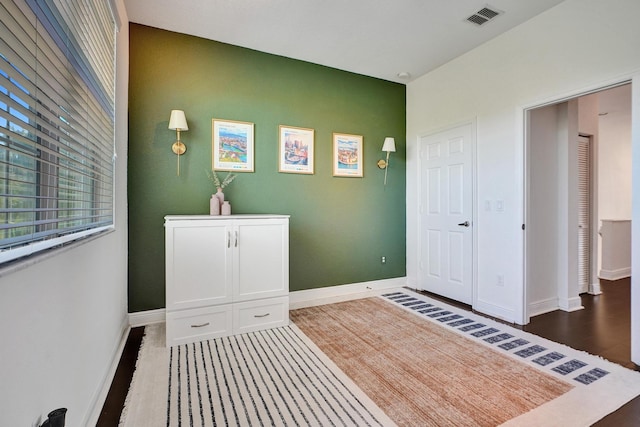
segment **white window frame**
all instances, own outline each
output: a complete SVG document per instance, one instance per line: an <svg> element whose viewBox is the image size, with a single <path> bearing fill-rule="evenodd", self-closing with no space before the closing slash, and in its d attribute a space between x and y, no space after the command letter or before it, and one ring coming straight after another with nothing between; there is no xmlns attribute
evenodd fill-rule
<svg viewBox="0 0 640 427"><path fill-rule="evenodd" d="M114 228L115 199L115 46L118 21L112 2L73 0L8 0L0 5L0 265L106 231Z"/></svg>

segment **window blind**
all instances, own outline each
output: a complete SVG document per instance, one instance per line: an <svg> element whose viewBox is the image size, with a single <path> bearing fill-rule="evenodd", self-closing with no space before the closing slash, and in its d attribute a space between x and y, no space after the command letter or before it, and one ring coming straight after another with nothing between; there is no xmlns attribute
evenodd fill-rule
<svg viewBox="0 0 640 427"><path fill-rule="evenodd" d="M108 2L95 0L4 0L0 5L0 264L113 227L115 54L115 24Z"/></svg>

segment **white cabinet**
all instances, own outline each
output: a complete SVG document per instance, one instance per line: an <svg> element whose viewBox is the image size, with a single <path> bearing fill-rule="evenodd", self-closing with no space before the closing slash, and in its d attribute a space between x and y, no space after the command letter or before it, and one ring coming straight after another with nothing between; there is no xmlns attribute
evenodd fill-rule
<svg viewBox="0 0 640 427"><path fill-rule="evenodd" d="M169 346L234 334L287 325L289 304L289 272L288 215L252 215L208 216L199 215L195 216L165 216L166 272L166 341Z"/></svg>

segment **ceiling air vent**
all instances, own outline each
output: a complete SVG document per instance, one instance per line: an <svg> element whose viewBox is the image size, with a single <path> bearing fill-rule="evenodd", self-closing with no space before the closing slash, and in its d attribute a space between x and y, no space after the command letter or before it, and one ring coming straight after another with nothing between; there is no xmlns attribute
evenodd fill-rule
<svg viewBox="0 0 640 427"><path fill-rule="evenodd" d="M492 19L499 15L503 12L489 6L485 6L466 19L467 21L480 26L486 23Z"/></svg>

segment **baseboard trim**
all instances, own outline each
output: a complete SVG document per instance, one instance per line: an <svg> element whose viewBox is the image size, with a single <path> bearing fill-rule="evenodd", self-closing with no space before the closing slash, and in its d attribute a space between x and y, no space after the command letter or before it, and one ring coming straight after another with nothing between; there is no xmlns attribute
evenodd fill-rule
<svg viewBox="0 0 640 427"><path fill-rule="evenodd" d="M561 310L568 312L572 312L584 309L581 303L581 298L579 296L566 299L561 299L563 298L558 299L558 305Z"/></svg>
<svg viewBox="0 0 640 427"><path fill-rule="evenodd" d="M591 295L598 295L602 294L602 292L601 287L599 282L595 283L593 283L589 285L589 288L588 293Z"/></svg>
<svg viewBox="0 0 640 427"><path fill-rule="evenodd" d="M100 416L118 366L122 356L123 351L129 335L130 327L127 322L127 318L126 315L123 319L121 326L121 334L120 341L115 349L110 366L98 389L96 394L93 399L90 411L86 414L85 419L82 425L96 425Z"/></svg>
<svg viewBox="0 0 640 427"><path fill-rule="evenodd" d="M402 287L406 285L406 277L399 277L397 278L333 286L296 291L290 292L290 310L357 299L378 295L389 289Z"/></svg>
<svg viewBox="0 0 640 427"><path fill-rule="evenodd" d="M406 276L396 278L342 285L331 286L290 292L289 294L291 310L301 308L338 302L378 295L389 289L402 287L406 285ZM166 321L166 309L155 309L145 311L130 313L128 315L130 328L138 327Z"/></svg>
<svg viewBox="0 0 640 427"><path fill-rule="evenodd" d="M631 276L631 267L624 268L613 270L607 270L601 269L599 274L599 278L601 279L614 281Z"/></svg>
<svg viewBox="0 0 640 427"><path fill-rule="evenodd" d="M558 310L559 308L558 298L551 298L549 299L543 300L535 302L529 304L529 316L531 317L547 313L553 311Z"/></svg>
<svg viewBox="0 0 640 427"><path fill-rule="evenodd" d="M166 309L158 309L143 311L139 312L129 313L129 324L132 328L137 327L144 326L152 324L165 322L166 318Z"/></svg>
<svg viewBox="0 0 640 427"><path fill-rule="evenodd" d="M518 322L515 315L515 311L511 309L489 302L482 300L478 298L472 306L473 310L487 315L503 321L505 322L517 324Z"/></svg>

